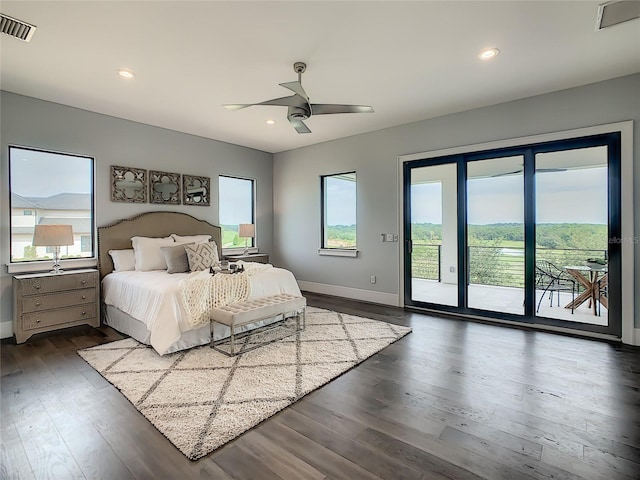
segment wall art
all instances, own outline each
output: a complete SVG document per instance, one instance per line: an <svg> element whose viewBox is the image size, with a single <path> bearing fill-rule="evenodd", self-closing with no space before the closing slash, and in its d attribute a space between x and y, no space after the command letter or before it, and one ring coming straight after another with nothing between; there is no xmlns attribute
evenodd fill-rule
<svg viewBox="0 0 640 480"><path fill-rule="evenodd" d="M183 204L188 205L193 205L210 206L210 178L201 176L183 175Z"/></svg>
<svg viewBox="0 0 640 480"><path fill-rule="evenodd" d="M111 200L115 202L142 203L147 202L147 170L131 167L115 166L111 166Z"/></svg>
<svg viewBox="0 0 640 480"><path fill-rule="evenodd" d="M150 203L170 204L177 205L181 204L181 175L178 173L174 173L150 170L149 173L149 195Z"/></svg>

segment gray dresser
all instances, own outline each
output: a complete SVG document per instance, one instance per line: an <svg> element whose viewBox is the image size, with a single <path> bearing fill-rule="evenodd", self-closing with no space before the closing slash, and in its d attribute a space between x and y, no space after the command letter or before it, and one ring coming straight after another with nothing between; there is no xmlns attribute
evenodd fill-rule
<svg viewBox="0 0 640 480"><path fill-rule="evenodd" d="M56 275L44 273L17 275L13 277L14 315L14 332L17 343L22 343L35 334L83 324L88 324L95 327L100 326L99 307L99 275L97 270L92 269L66 271Z"/></svg>

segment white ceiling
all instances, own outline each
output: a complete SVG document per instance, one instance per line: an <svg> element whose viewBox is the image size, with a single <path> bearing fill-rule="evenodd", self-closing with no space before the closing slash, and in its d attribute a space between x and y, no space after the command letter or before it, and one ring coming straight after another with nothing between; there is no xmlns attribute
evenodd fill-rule
<svg viewBox="0 0 640 480"><path fill-rule="evenodd" d="M278 152L433 117L640 72L640 20L629 21L601 31L594 30L599 1L394 1L318 2L170 1L42 2L2 0L0 12L38 26L30 44L1 34L1 89L101 113L267 151ZM291 64L303 60L309 67L301 80L313 103L369 104L376 113L315 116L306 121L312 134L297 134L286 119L286 107L260 106L232 112L220 107L226 103L253 103L291 94L277 84L297 80ZM481 61L477 55L485 47L498 47L502 53L492 61ZM137 77L127 81L115 74L118 68L131 69ZM265 120L276 119L276 125L267 126Z"/></svg>

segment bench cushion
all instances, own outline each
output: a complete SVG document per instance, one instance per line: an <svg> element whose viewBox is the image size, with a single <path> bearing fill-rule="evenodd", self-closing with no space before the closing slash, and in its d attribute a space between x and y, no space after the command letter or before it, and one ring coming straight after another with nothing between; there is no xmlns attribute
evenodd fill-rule
<svg viewBox="0 0 640 480"><path fill-rule="evenodd" d="M302 309L306 307L306 298L287 294L280 294L217 307L212 309L211 314L212 320L230 326L237 326L242 325L266 318L293 311Z"/></svg>

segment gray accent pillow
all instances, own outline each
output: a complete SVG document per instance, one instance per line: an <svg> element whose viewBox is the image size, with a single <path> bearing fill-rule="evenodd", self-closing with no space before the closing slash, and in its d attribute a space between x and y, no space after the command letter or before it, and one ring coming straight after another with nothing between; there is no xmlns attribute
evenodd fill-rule
<svg viewBox="0 0 640 480"><path fill-rule="evenodd" d="M194 244L182 244L174 246L170 246L160 247L168 267L167 272L171 274L176 273L184 273L190 271L189 263L185 247Z"/></svg>
<svg viewBox="0 0 640 480"><path fill-rule="evenodd" d="M215 242L212 241L205 243L184 245L187 254L189 267L191 271L198 271L208 269L213 266L217 266L219 260L217 246Z"/></svg>

